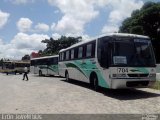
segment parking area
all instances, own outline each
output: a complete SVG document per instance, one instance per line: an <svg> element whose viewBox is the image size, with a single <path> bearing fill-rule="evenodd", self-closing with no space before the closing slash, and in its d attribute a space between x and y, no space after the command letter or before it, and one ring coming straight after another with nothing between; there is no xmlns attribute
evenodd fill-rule
<svg viewBox="0 0 160 120"><path fill-rule="evenodd" d="M124 113L131 114L156 113L160 113L160 91L147 88L143 89L136 89L114 90L102 89L98 92L93 91L88 84L76 81L72 81L71 83L66 82L64 78L56 77L41 77L29 74L29 81L22 81L22 75L8 75L0 73L0 113L36 113L51 114L55 113L64 114L72 113L79 114L88 114L92 113L96 114L101 113L101 114L105 113L110 114L110 113L115 114L121 113L126 114Z"/></svg>

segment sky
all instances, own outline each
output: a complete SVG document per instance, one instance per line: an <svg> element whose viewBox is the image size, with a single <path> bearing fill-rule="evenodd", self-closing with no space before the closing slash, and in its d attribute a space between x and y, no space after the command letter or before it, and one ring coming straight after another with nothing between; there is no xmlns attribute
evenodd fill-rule
<svg viewBox="0 0 160 120"><path fill-rule="evenodd" d="M131 16L132 11L136 10L141 8L145 2L150 0L1 0L0 5L0 58L15 59L20 59L26 54L31 54L31 52L36 52L40 50L44 50L46 48L46 44L40 42L43 40L52 37L57 40L61 35L77 37L75 36L82 36L84 40L98 35L113 32L117 32L122 23L124 19ZM160 2L160 0L151 0L154 2Z"/></svg>

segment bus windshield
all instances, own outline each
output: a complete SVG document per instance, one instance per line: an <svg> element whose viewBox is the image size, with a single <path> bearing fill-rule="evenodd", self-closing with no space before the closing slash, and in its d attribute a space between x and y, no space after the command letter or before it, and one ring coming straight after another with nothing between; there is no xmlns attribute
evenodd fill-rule
<svg viewBox="0 0 160 120"><path fill-rule="evenodd" d="M138 38L134 39L126 39L126 37L123 41L123 38L118 38L112 41L115 41L110 44L112 44L111 53L111 66L146 66L150 67L155 66L155 60L153 51L151 43L151 41L147 39Z"/></svg>

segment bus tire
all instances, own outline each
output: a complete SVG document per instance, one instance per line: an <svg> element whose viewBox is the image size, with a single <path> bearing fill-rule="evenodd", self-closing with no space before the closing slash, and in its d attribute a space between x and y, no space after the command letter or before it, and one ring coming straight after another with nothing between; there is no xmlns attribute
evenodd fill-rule
<svg viewBox="0 0 160 120"><path fill-rule="evenodd" d="M65 77L67 82L70 82L70 80L68 71L65 72Z"/></svg>
<svg viewBox="0 0 160 120"><path fill-rule="evenodd" d="M40 70L39 72L39 76L42 76L42 71Z"/></svg>
<svg viewBox="0 0 160 120"><path fill-rule="evenodd" d="M98 91L99 89L98 78L96 74L94 72L93 74L91 74L90 81L91 87L94 89L92 90Z"/></svg>

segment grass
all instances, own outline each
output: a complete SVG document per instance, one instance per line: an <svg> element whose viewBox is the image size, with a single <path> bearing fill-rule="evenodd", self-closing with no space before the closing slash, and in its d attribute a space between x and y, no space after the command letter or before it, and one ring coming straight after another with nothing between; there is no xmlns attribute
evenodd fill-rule
<svg viewBox="0 0 160 120"><path fill-rule="evenodd" d="M160 90L160 81L156 81L155 86L154 84L153 89L155 89Z"/></svg>

